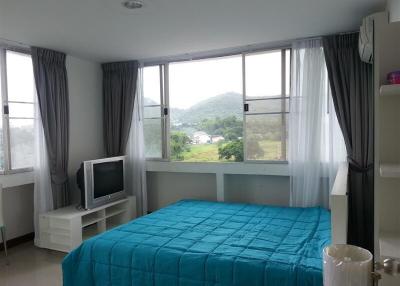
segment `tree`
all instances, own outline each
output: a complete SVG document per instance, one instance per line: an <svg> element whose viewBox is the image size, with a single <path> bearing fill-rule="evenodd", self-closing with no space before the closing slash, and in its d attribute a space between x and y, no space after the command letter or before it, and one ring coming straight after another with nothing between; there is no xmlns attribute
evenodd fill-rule
<svg viewBox="0 0 400 286"><path fill-rule="evenodd" d="M200 129L206 132L211 135L218 135L222 136L229 141L233 140L237 140L238 138L243 136L243 123L240 119L239 121L236 116L230 116L222 119L218 117L214 119L205 119L201 121L199 125Z"/></svg>
<svg viewBox="0 0 400 286"><path fill-rule="evenodd" d="M248 157L252 159L258 159L263 157L264 155L264 150L261 148L259 144L259 140L256 139L252 140L251 136L248 141L247 139L247 145L246 145Z"/></svg>
<svg viewBox="0 0 400 286"><path fill-rule="evenodd" d="M219 159L224 159L229 160L233 157L235 162L242 162L244 158L243 153L243 142L241 138L240 140L236 140L220 146L218 147Z"/></svg>
<svg viewBox="0 0 400 286"><path fill-rule="evenodd" d="M171 133L170 147L171 149L171 158L174 160L184 160L183 152L189 152L190 150L190 139L186 134L186 133L179 131L175 131Z"/></svg>

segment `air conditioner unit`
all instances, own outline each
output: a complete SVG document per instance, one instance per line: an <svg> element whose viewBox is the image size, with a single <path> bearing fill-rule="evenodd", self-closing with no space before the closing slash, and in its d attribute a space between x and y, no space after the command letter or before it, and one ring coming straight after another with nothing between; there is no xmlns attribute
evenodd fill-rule
<svg viewBox="0 0 400 286"><path fill-rule="evenodd" d="M400 21L400 1L398 0L388 0L387 3L387 11L389 11L390 21L391 22L396 22Z"/></svg>
<svg viewBox="0 0 400 286"><path fill-rule="evenodd" d="M359 52L361 60L368 63L372 63L373 61L373 28L374 24L373 23L374 19L373 15L372 15L365 18L364 17L362 24L360 28L359 39Z"/></svg>

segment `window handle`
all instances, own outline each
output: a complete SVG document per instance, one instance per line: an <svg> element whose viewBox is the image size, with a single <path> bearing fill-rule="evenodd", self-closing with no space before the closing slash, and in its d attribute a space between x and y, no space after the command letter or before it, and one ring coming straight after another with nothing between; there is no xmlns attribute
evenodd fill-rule
<svg viewBox="0 0 400 286"><path fill-rule="evenodd" d="M5 115L9 115L9 106L8 105L4 105L3 108L3 114Z"/></svg>
<svg viewBox="0 0 400 286"><path fill-rule="evenodd" d="M164 115L167 116L168 114L168 108L164 108L163 111Z"/></svg>
<svg viewBox="0 0 400 286"><path fill-rule="evenodd" d="M249 110L249 104L245 103L247 104L244 104L244 112L248 112Z"/></svg>

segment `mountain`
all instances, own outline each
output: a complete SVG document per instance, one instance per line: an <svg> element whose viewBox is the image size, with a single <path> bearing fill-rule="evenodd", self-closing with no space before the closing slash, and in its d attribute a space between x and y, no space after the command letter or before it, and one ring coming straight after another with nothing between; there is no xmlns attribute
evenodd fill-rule
<svg viewBox="0 0 400 286"><path fill-rule="evenodd" d="M171 123L174 124L178 123L189 124L195 124L200 122L204 119L213 119L217 117L224 118L231 116L235 116L242 119L243 113L243 100L242 95L234 92L227 93L221 94L202 101L194 105L188 109L181 109L171 108Z"/></svg>
<svg viewBox="0 0 400 286"><path fill-rule="evenodd" d="M220 94L202 101L187 109L172 108L170 109L171 125L179 126L184 125L183 128L193 127L204 119L214 119L218 117L222 119L231 116L235 116L239 119L243 119L243 98L241 94L232 92L227 92L229 93ZM281 100L265 100L261 101L257 101L249 102L251 112L279 112L282 108L282 104ZM144 98L145 105L155 104L155 102L150 99ZM285 107L289 110L288 102L286 102L287 106Z"/></svg>

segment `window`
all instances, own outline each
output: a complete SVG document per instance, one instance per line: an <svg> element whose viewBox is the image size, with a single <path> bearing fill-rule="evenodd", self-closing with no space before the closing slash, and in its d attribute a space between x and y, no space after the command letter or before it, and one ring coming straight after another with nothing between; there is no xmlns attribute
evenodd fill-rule
<svg viewBox="0 0 400 286"><path fill-rule="evenodd" d="M0 94L3 108L1 108L0 141L0 172L6 173L26 170L32 168L34 157L34 103L35 89L33 73L32 62L30 55L0 48L1 93Z"/></svg>
<svg viewBox="0 0 400 286"><path fill-rule="evenodd" d="M144 98L143 102L144 108L144 137L146 149L145 150L147 158L162 158L166 156L163 144L165 122L163 92L163 66L153 66L151 67L147 67L143 69L143 90Z"/></svg>
<svg viewBox="0 0 400 286"><path fill-rule="evenodd" d="M249 54L245 56L245 128L246 132L245 141L245 156L247 160L283 161L286 160L287 146L287 114L289 110L290 76L290 49L285 50L279 50L253 54Z"/></svg>
<svg viewBox="0 0 400 286"><path fill-rule="evenodd" d="M146 158L191 162L276 161L286 161L287 131L287 122L286 117L289 110L290 76L290 49L278 50L191 61L176 62L143 68L144 122Z"/></svg>
<svg viewBox="0 0 400 286"><path fill-rule="evenodd" d="M173 63L169 64L169 73L170 127L171 160L196 162L237 161L243 161L243 154L234 154L234 147L239 144L242 152L243 123L242 70L242 56L219 58L187 62Z"/></svg>

